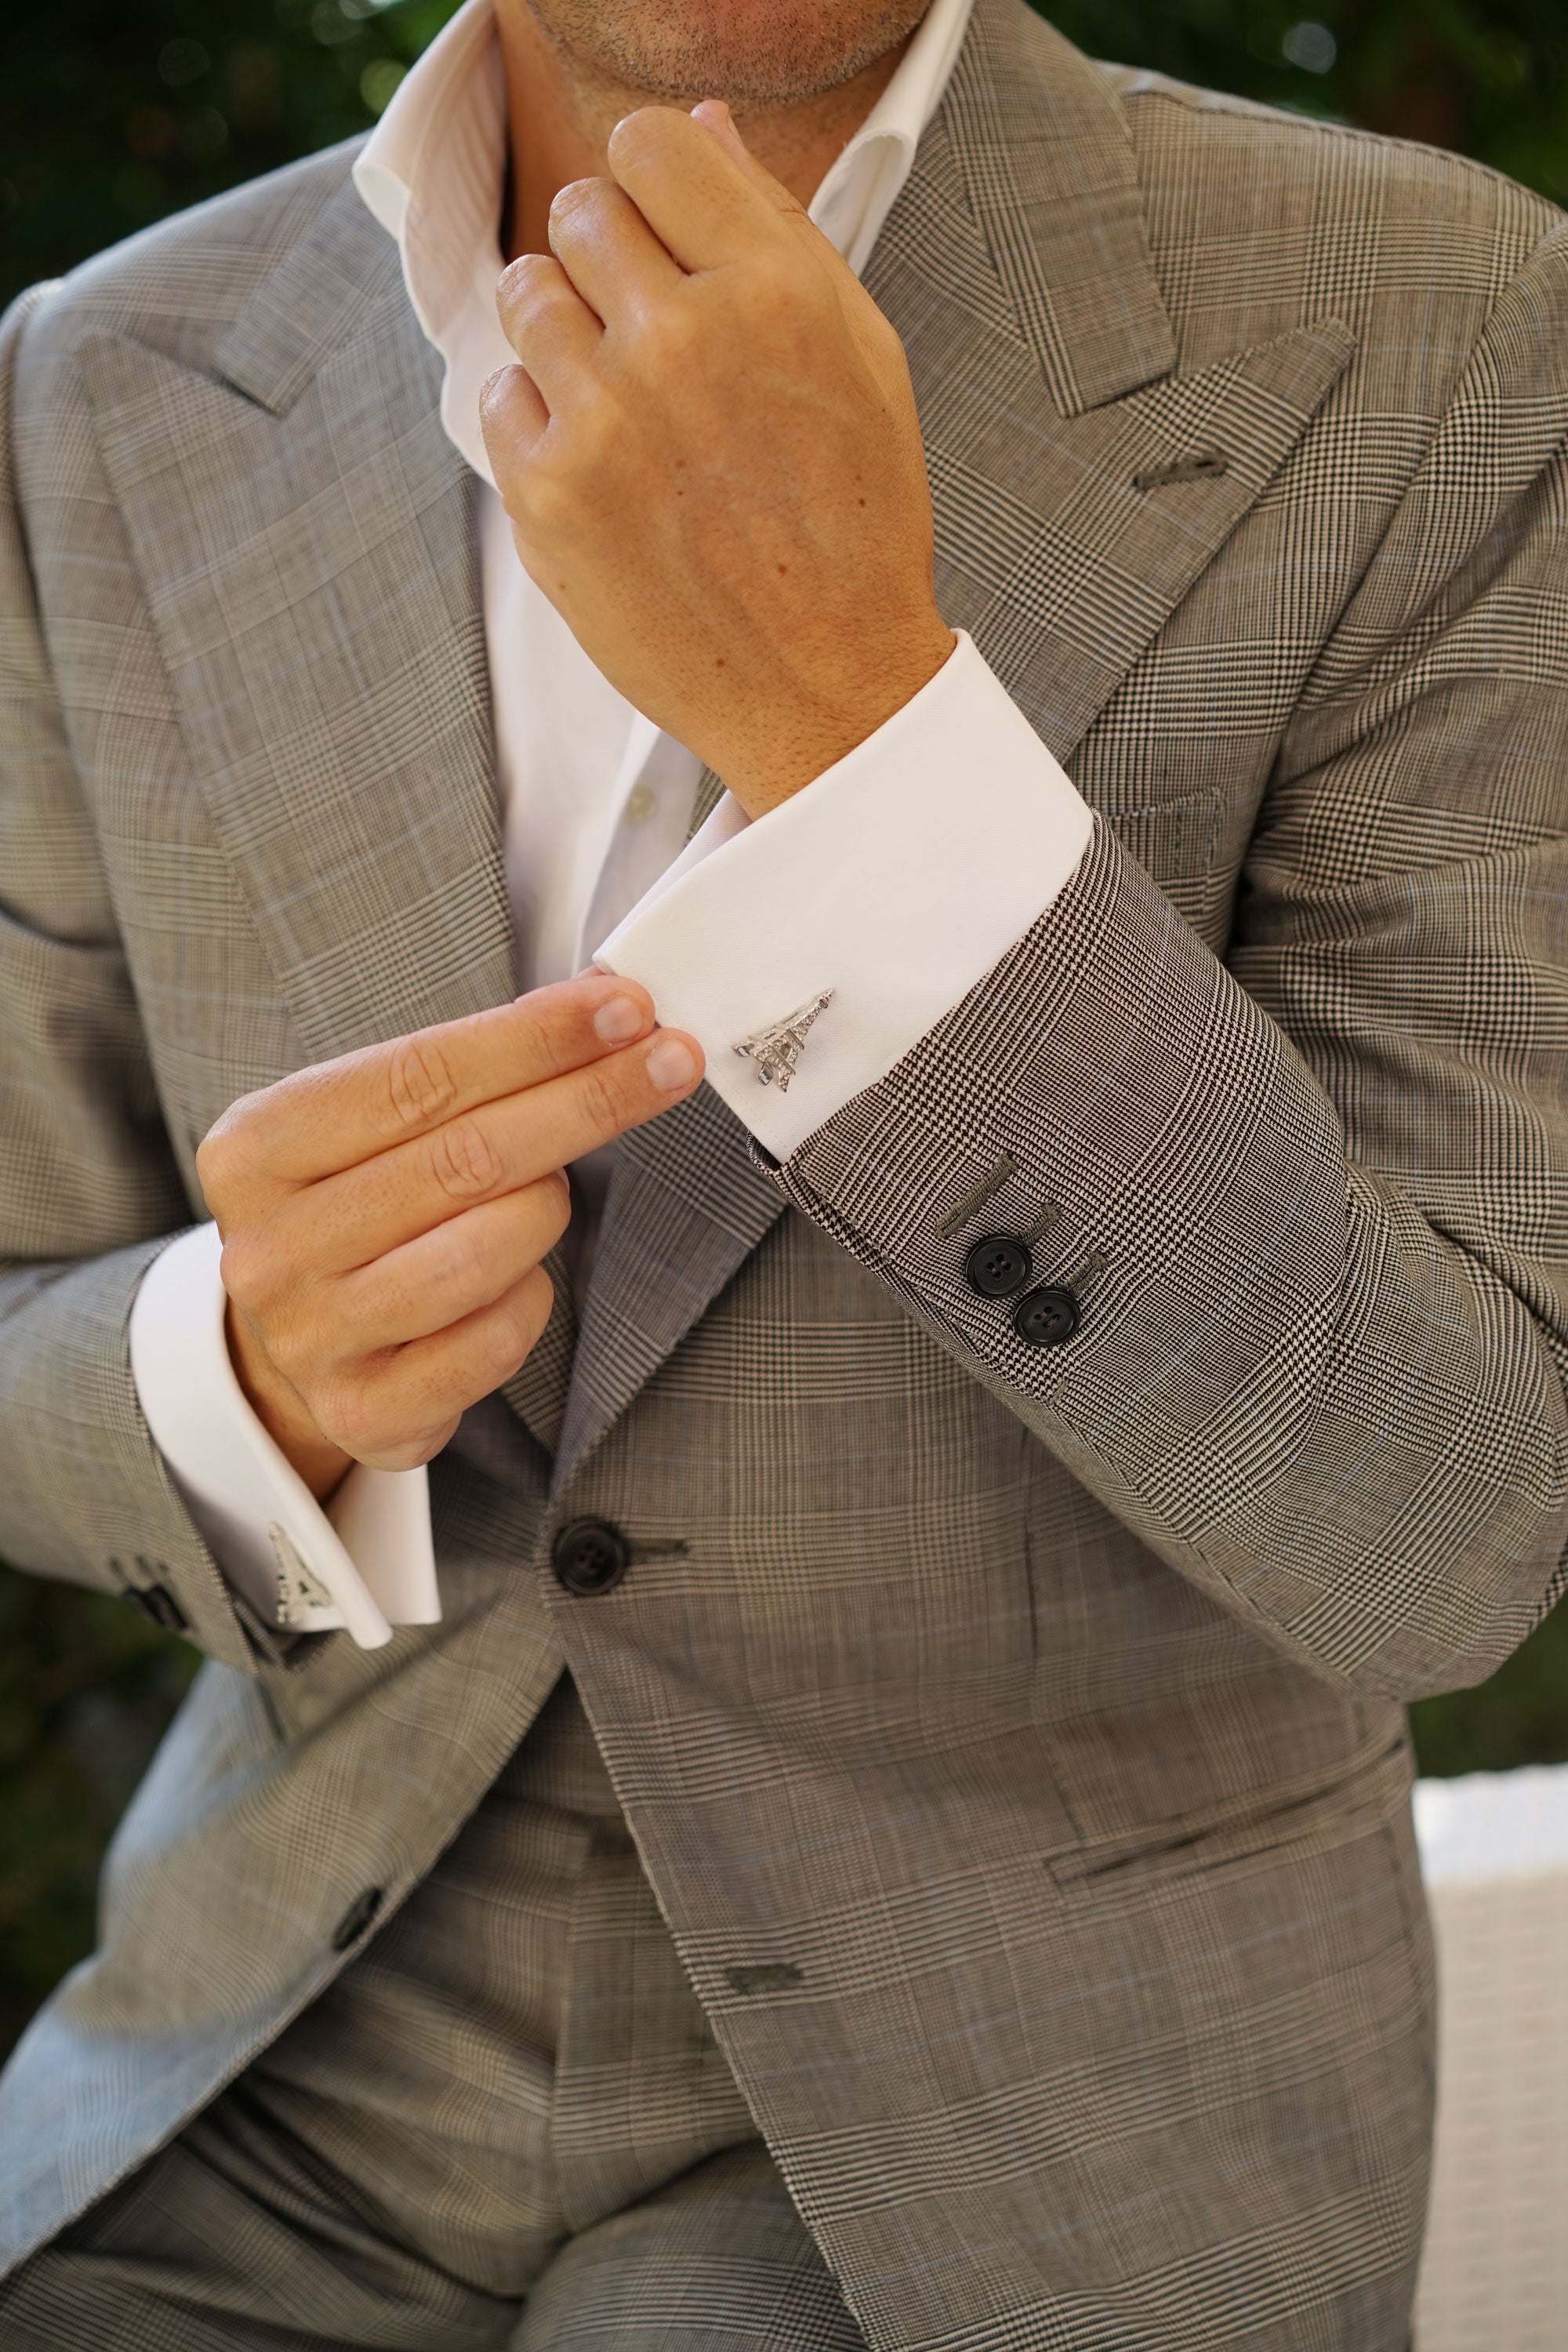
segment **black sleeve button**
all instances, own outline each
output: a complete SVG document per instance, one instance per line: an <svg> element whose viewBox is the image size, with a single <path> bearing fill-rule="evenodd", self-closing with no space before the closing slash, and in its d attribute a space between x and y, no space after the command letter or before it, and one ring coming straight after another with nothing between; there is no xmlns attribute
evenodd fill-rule
<svg viewBox="0 0 1568 2352"><path fill-rule="evenodd" d="M556 1578L567 1591L577 1597L598 1597L610 1591L624 1580L630 1563L630 1547L622 1532L610 1522L595 1518L582 1518L564 1525L556 1535L552 1549L552 1562Z"/></svg>
<svg viewBox="0 0 1568 2352"><path fill-rule="evenodd" d="M1071 1290L1049 1286L1034 1289L1019 1301L1013 1314L1014 1328L1021 1340L1032 1347L1050 1347L1059 1345L1069 1339L1079 1326L1080 1313L1078 1301Z"/></svg>
<svg viewBox="0 0 1568 2352"><path fill-rule="evenodd" d="M121 1597L152 1623L173 1633L183 1633L189 1630L189 1621L184 1610L165 1586L155 1584L143 1587L126 1585Z"/></svg>
<svg viewBox="0 0 1568 2352"><path fill-rule="evenodd" d="M379 1913L384 1900L384 1889L372 1886L358 1896L341 1920L331 1939L332 1950L340 1953L347 1950L364 1935Z"/></svg>
<svg viewBox="0 0 1568 2352"><path fill-rule="evenodd" d="M162 1584L153 1584L144 1589L142 1598L144 1610L153 1622L170 1632L183 1634L189 1630L189 1620L184 1612L167 1587Z"/></svg>
<svg viewBox="0 0 1568 2352"><path fill-rule="evenodd" d="M1018 1291L1028 1280L1033 1267L1028 1247L1015 1236L994 1234L978 1240L968 1252L964 1264L965 1276L972 1289L982 1297L1004 1297Z"/></svg>

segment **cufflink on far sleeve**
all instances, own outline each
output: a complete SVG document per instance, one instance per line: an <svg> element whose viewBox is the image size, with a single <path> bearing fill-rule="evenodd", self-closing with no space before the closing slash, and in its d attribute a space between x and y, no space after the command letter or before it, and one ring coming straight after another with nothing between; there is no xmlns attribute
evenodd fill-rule
<svg viewBox="0 0 1568 2352"><path fill-rule="evenodd" d="M808 1034L819 1015L833 1000L836 992L831 986L795 1010L784 1019L749 1036L733 1047L737 1055L753 1060L761 1085L776 1084L780 1094L786 1093Z"/></svg>
<svg viewBox="0 0 1568 2352"><path fill-rule="evenodd" d="M267 1529L277 1564L277 1624L287 1630L310 1630L318 1612L334 1608L332 1596L306 1564L280 1523L270 1521Z"/></svg>

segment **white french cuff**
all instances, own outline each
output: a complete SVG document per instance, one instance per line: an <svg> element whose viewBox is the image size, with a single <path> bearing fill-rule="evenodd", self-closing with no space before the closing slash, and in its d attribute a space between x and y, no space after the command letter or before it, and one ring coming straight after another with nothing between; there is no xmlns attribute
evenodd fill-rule
<svg viewBox="0 0 1568 2352"><path fill-rule="evenodd" d="M881 728L804 790L753 824L727 794L683 854L596 950L595 962L647 986L663 1023L692 1032L705 1048L708 1079L768 1151L781 1161L856 1095L879 1081L1030 928L1070 878L1091 836L1092 813L964 632L941 671Z"/></svg>
<svg viewBox="0 0 1568 2352"><path fill-rule="evenodd" d="M437 1622L440 1617L426 1469L384 1473L356 1464L323 1510L262 1426L241 1390L228 1353L218 1231L210 1222L178 1237L151 1264L133 1301L129 1335L132 1370L144 1418L183 1498L225 1574L265 1622L297 1633L344 1629L363 1648L386 1643L395 1624Z"/></svg>

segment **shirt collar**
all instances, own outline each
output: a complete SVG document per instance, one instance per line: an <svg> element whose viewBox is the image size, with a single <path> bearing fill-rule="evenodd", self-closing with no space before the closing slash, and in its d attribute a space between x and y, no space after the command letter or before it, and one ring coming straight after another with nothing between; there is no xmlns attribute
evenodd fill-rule
<svg viewBox="0 0 1568 2352"><path fill-rule="evenodd" d="M501 264L499 231L507 138L505 79L493 0L468 0L404 79L353 166L353 178L363 202L398 244L408 296L423 331L446 362L440 413L447 434L474 469L493 485L479 425L478 397L485 378L514 358L498 322L494 295ZM934 0L879 102L824 178L810 206L811 217L858 273L863 269L888 213L908 177L921 136L939 105L966 31L973 0Z"/></svg>
<svg viewBox="0 0 1568 2352"><path fill-rule="evenodd" d="M885 219L911 170L920 140L941 103L967 29L974 0L933 0L881 98L821 182L810 207L811 217L858 275L863 271Z"/></svg>

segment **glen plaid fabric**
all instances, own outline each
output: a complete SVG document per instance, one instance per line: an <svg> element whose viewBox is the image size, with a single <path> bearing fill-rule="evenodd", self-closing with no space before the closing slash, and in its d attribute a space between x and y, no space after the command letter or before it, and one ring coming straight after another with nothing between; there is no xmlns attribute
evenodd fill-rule
<svg viewBox="0 0 1568 2352"><path fill-rule="evenodd" d="M387 1930L165 2149L0 2284L0 2343L12 2352L536 2352L597 2340L623 2347L637 2327L666 2352L766 2344L783 2352L864 2352L861 2338L770 2159L673 1948L570 1678L563 1675L512 1759Z"/></svg>
<svg viewBox="0 0 1568 2352"><path fill-rule="evenodd" d="M390 2247L357 2212L331 2206L300 2155L251 2126L233 2096L217 2100L142 2172L0 2285L6 2352L79 2352L87 2345L124 2352L625 2352L632 2344L667 2352L865 2352L861 2337L760 2140L712 2156L653 2195L566 2240L520 2307L488 2304L447 2275Z"/></svg>
<svg viewBox="0 0 1568 2352"><path fill-rule="evenodd" d="M372 1885L390 1917L490 1786L567 1657L661 1907L721 2047L857 2320L874 2347L1401 2347L1424 2200L1432 2088L1430 1958L1407 1818L1404 1696L1483 1675L1556 1597L1568 1530L1563 474L1568 308L1559 215L1474 165L1089 65L1010 0L986 0L868 278L910 349L937 507L940 592L1098 812L1092 850L1045 919L899 1068L773 1171L706 1091L626 1145L582 1326L468 1421L435 1475L445 1621L372 1654L244 1625L155 1463L124 1363L128 1300L160 1237L196 1212L193 1146L230 1098L308 1060L497 1000L510 988L468 502L395 267L329 155L141 238L13 316L6 441L20 519L8 576L4 839L5 1319L0 1349L0 1549L39 1570L169 1592L214 1656L131 1811L108 1874L104 1953L58 1996L15 2059L1 2105L6 2247L34 2245L164 2138L331 1980L337 1925ZM1029 1352L965 1287L948 1213L1006 1151L1016 1169L985 1212L1004 1230L1059 1202L1037 1271L1083 1287L1082 1328L1061 1350ZM568 1602L542 1568L555 1528L585 1511L618 1520L637 1557L614 1595Z"/></svg>

